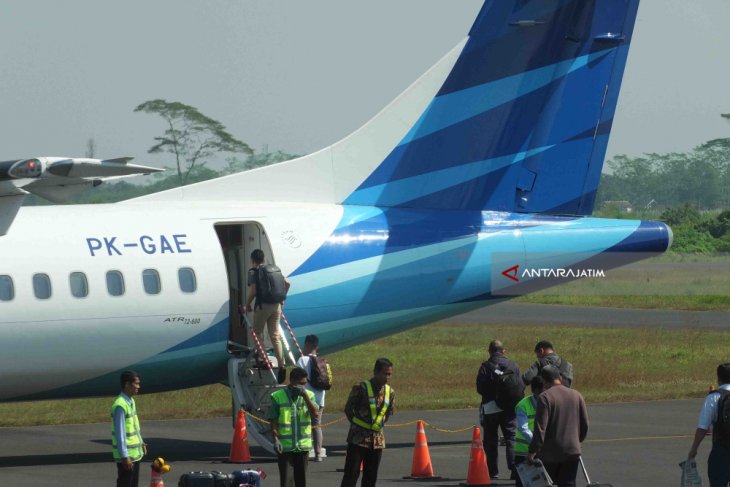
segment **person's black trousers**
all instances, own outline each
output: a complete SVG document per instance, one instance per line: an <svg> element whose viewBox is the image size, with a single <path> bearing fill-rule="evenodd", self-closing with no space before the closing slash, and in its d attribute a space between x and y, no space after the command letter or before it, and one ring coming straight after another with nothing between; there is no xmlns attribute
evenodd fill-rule
<svg viewBox="0 0 730 487"><path fill-rule="evenodd" d="M713 443L711 451L708 460L708 474L710 485L710 487L727 487L730 483L730 449L727 448L717 443Z"/></svg>
<svg viewBox="0 0 730 487"><path fill-rule="evenodd" d="M377 479L378 470L382 455L382 449L372 449L362 447L348 443L343 478L341 483L341 487L356 487L357 482L360 472L361 461L363 465L363 479L360 487L375 487Z"/></svg>
<svg viewBox="0 0 730 487"><path fill-rule="evenodd" d="M509 470L516 476L514 469L514 451L516 424L516 415L512 412L503 411L495 413L482 416L482 425L484 429L483 442L483 446L487 459L487 465L489 470L490 476L494 477L499 474L498 463L498 431L500 428L504 437L506 446L506 461Z"/></svg>
<svg viewBox="0 0 730 487"><path fill-rule="evenodd" d="M133 462L133 466L132 470L125 470L123 463L117 463L118 476L117 479L117 487L138 487L140 465L140 461L136 462Z"/></svg>
<svg viewBox="0 0 730 487"><path fill-rule="evenodd" d="M523 485L519 476L517 472L516 467L518 465L526 462L526 455L519 454L515 454L515 468L514 472L515 482L515 487L523 487Z"/></svg>
<svg viewBox="0 0 730 487"><path fill-rule="evenodd" d="M552 479L553 483L556 487L576 487L576 480L579 464L579 458L558 463L551 463L543 462L545 469Z"/></svg>
<svg viewBox="0 0 730 487"><path fill-rule="evenodd" d="M308 459L309 451L303 452L286 452L277 455L280 478L280 487L306 487L306 475L308 464Z"/></svg>

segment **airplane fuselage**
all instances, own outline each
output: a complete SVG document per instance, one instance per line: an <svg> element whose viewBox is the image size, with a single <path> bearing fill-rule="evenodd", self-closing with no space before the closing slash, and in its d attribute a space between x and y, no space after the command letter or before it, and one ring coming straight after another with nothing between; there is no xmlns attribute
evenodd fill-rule
<svg viewBox="0 0 730 487"><path fill-rule="evenodd" d="M505 299L497 290L512 283L502 272L505 263L541 265L569 265L606 251L659 252L666 249L672 236L665 225L626 220L556 217L488 211L452 211L310 204L262 204L241 202L221 204L157 204L150 208L134 203L64 207L23 207L8 235L0 239L0 278L12 280L12 298L0 300L0 401L89 396L114 393L118 372L130 367L144 374L147 393L225 381L230 329L238 321L230 305L232 296L245 292L245 285L232 285L231 274L245 275L249 265L245 240L222 248L219 228L253 224L262 230L263 246L293 283L284 310L299 339L312 332L320 336L323 351L327 353ZM239 260L225 258L234 249Z"/></svg>

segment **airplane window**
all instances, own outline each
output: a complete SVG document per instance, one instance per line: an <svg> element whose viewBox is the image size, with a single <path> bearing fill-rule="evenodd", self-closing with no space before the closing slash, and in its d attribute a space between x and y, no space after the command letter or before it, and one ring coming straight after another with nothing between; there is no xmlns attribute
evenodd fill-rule
<svg viewBox="0 0 730 487"><path fill-rule="evenodd" d="M11 277L7 275L0 275L0 301L11 301L14 297L14 289L13 282Z"/></svg>
<svg viewBox="0 0 730 487"><path fill-rule="evenodd" d="M47 274L39 273L33 275L33 284L34 294L36 298L41 299L49 299L51 296L51 284L49 276Z"/></svg>
<svg viewBox="0 0 730 487"><path fill-rule="evenodd" d="M88 296L88 284L86 276L83 272L74 272L69 275L69 280L71 291L73 296L77 298L83 298Z"/></svg>
<svg viewBox="0 0 730 487"><path fill-rule="evenodd" d="M161 289L160 277L158 271L151 269L144 269L142 275L144 289L147 294L155 295L160 293Z"/></svg>
<svg viewBox="0 0 730 487"><path fill-rule="evenodd" d="M190 268L180 268L178 272L179 282L180 288L183 292L188 293L195 292L197 287L196 278L194 271Z"/></svg>
<svg viewBox="0 0 730 487"><path fill-rule="evenodd" d="M122 273L118 271L107 271L106 276L107 290L111 296L120 296L124 294L125 290L124 283L124 279Z"/></svg>

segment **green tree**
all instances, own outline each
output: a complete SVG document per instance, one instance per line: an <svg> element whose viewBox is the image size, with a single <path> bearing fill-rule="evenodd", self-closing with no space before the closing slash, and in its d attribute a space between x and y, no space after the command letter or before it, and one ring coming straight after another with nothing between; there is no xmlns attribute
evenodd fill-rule
<svg viewBox="0 0 730 487"><path fill-rule="evenodd" d="M163 136L155 137L157 143L149 149L148 153L168 152L174 155L180 185L187 184L191 175L198 167L205 164L205 159L219 152L241 153L249 155L253 154L252 149L245 143L237 139L227 132L223 124L204 115L195 108L180 102L171 102L161 99L155 99L143 103L136 107L134 111L159 115L166 121L167 128Z"/></svg>
<svg viewBox="0 0 730 487"><path fill-rule="evenodd" d="M226 165L223 171L224 174L230 174L265 166L276 163L285 161L299 157L299 155L292 154L281 151L276 151L249 155L244 161L234 156L226 158Z"/></svg>

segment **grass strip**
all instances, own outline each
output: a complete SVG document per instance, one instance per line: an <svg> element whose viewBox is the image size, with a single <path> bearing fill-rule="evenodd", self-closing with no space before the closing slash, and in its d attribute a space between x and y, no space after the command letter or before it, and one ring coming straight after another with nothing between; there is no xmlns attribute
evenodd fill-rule
<svg viewBox="0 0 730 487"><path fill-rule="evenodd" d="M352 385L370 376L375 359L382 356L390 358L395 364L392 384L397 393L397 409L446 409L476 407L480 400L475 390L475 377L480 364L486 357L486 346L491 339L500 339L505 342L508 356L525 369L535 360L533 352L534 344L541 339L551 340L559 353L575 365L575 386L590 403L703 397L714 380L716 364L730 361L730 331L691 329L680 330L655 328L583 328L575 326L545 327L490 326L475 324L435 324L405 332L327 356L332 366L335 386L327 396L325 412L333 413L341 410ZM138 408L142 420L216 417L230 414L231 400L228 388L223 385L211 385L187 390L138 396ZM107 422L113 397L101 398L0 404L0 426ZM475 418L464 418L467 423Z"/></svg>

